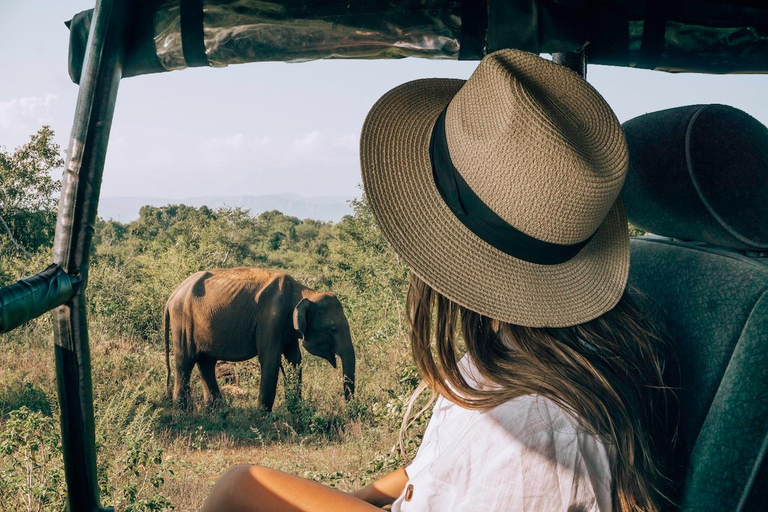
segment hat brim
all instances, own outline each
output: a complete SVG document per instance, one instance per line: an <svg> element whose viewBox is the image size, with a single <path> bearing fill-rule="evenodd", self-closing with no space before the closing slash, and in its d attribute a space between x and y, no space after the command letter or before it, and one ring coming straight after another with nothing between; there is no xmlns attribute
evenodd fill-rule
<svg viewBox="0 0 768 512"><path fill-rule="evenodd" d="M368 114L361 135L361 165L364 189L372 211L386 237L415 274L435 290L463 307L497 320L530 327L564 327L587 322L612 309L620 299L626 286L629 266L629 241L626 214L620 201L616 202L589 243L571 260L557 265L540 265L513 257L493 247L473 233L454 215L442 199L434 183L429 153L429 144L434 124L439 115L466 81L453 79L423 79L406 83L390 91L377 102Z"/></svg>

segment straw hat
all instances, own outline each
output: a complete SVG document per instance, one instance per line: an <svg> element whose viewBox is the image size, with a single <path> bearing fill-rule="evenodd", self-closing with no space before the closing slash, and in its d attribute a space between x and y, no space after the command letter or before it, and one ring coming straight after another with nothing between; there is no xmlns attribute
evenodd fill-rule
<svg viewBox="0 0 768 512"><path fill-rule="evenodd" d="M414 273L442 295L471 310L501 321L532 327L558 327L574 325L594 319L615 306L625 289L630 262L626 214L618 198L627 170L628 152L621 126L607 103L586 81L568 69L529 53L504 49L486 56L468 80L426 79L409 82L388 92L374 105L365 122L361 137L361 163L365 193L382 231Z"/></svg>

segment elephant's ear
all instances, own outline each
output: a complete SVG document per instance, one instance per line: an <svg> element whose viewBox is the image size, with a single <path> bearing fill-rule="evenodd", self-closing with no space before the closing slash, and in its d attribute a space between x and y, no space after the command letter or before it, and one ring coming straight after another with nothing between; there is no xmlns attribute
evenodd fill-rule
<svg viewBox="0 0 768 512"><path fill-rule="evenodd" d="M303 298L295 307L293 313L293 325L295 330L299 331L302 335L306 335L307 318L307 314L309 306L311 305L311 301L307 298Z"/></svg>

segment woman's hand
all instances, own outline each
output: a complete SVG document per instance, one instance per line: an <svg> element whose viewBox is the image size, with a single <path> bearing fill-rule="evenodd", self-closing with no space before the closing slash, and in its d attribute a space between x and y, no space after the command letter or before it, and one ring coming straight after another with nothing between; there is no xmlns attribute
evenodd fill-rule
<svg viewBox="0 0 768 512"><path fill-rule="evenodd" d="M379 479L362 489L361 489L350 494L366 502L376 506L381 507L392 504L402 493L409 478L404 468L401 468Z"/></svg>

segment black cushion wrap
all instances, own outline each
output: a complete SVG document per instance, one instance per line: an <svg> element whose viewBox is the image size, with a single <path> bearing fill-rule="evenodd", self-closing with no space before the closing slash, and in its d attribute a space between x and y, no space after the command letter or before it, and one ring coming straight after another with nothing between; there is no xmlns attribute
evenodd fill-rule
<svg viewBox="0 0 768 512"><path fill-rule="evenodd" d="M204 35L204 13L202 0L180 0L180 23L182 35L182 48L185 61L188 67L200 67L209 66L205 50Z"/></svg>
<svg viewBox="0 0 768 512"><path fill-rule="evenodd" d="M130 32L128 37L131 43L127 45L122 71L122 78L126 78L144 74L165 72L165 70L157 57L154 39L155 31L154 22L157 10L164 0L132 0L131 9L135 22L130 24ZM70 30L69 53L69 73L73 82L79 84L81 75L93 11L92 9L76 14L66 25Z"/></svg>
<svg viewBox="0 0 768 512"><path fill-rule="evenodd" d="M42 272L22 279L15 283L0 289L0 333L7 332L32 319L36 318L70 300L76 292L82 281L81 277L67 274L62 268L54 264L52 264Z"/></svg>
<svg viewBox="0 0 768 512"><path fill-rule="evenodd" d="M698 240L725 247L746 250L768 250L768 129L752 117L737 109L722 105L693 105L646 114L624 123L630 155L629 173L622 194L630 222L648 232L686 240Z"/></svg>
<svg viewBox="0 0 768 512"><path fill-rule="evenodd" d="M631 240L630 285L652 300L664 313L665 329L673 342L680 365L681 388L677 394L681 404L680 434L682 445L687 448L688 463L687 474L682 491L681 511L766 510L768 482L765 471L760 473L768 443L768 265L765 259L750 259L736 252L665 239L643 237Z"/></svg>

